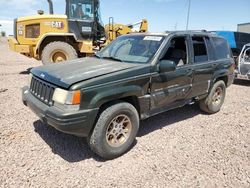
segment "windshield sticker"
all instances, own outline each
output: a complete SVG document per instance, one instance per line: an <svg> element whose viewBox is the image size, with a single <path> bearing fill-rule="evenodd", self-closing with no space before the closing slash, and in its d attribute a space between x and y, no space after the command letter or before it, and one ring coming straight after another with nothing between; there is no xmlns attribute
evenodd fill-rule
<svg viewBox="0 0 250 188"><path fill-rule="evenodd" d="M161 41L162 39L162 37L156 36L145 36L143 40L156 41Z"/></svg>

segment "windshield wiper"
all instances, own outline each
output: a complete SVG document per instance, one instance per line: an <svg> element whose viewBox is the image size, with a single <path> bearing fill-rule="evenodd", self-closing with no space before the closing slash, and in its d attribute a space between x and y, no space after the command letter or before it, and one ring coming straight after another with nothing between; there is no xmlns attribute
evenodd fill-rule
<svg viewBox="0 0 250 188"><path fill-rule="evenodd" d="M121 62L124 62L120 59L112 56L108 56L104 57L99 57L105 59L109 59Z"/></svg>

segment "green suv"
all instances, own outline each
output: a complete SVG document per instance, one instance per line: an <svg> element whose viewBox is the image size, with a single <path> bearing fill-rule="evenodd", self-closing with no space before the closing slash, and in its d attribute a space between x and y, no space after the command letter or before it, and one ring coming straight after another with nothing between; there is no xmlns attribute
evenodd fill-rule
<svg viewBox="0 0 250 188"><path fill-rule="evenodd" d="M103 158L110 159L117 157L125 153L132 145L139 129L140 121L162 112L196 102L200 103L200 108L207 113L215 113L219 111L224 101L227 87L232 84L234 77L234 62L230 49L226 40L207 32L180 31L161 34L133 34L122 36L92 57L74 60L62 64L50 65L31 69L30 85L23 88L23 103L40 117L41 121L52 126L62 132L82 137L87 137L90 148Z"/></svg>

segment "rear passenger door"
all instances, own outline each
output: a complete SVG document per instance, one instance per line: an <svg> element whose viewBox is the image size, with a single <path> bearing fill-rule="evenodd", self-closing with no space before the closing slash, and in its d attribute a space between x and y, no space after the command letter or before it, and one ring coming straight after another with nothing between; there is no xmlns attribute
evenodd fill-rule
<svg viewBox="0 0 250 188"><path fill-rule="evenodd" d="M216 67L216 64L214 60L215 59L213 51L213 47L210 38L206 36L200 36L194 35L196 36L191 36L191 44L192 52L193 54L191 59L193 74L192 93L191 91L190 98L199 96L208 93L210 86L210 85L212 81L213 73Z"/></svg>

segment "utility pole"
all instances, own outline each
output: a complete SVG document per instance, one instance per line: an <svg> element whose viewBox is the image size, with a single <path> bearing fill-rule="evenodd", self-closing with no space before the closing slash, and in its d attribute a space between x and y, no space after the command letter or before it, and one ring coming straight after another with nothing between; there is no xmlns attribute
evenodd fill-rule
<svg viewBox="0 0 250 188"><path fill-rule="evenodd" d="M189 24L190 12L191 4L191 0L188 0L188 10L187 17L186 30L188 30Z"/></svg>
<svg viewBox="0 0 250 188"><path fill-rule="evenodd" d="M174 29L176 32L178 25L177 21L174 27Z"/></svg>
<svg viewBox="0 0 250 188"><path fill-rule="evenodd" d="M2 37L1 28L0 30L0 43L2 39ZM0 29L2 25L0 23Z"/></svg>

